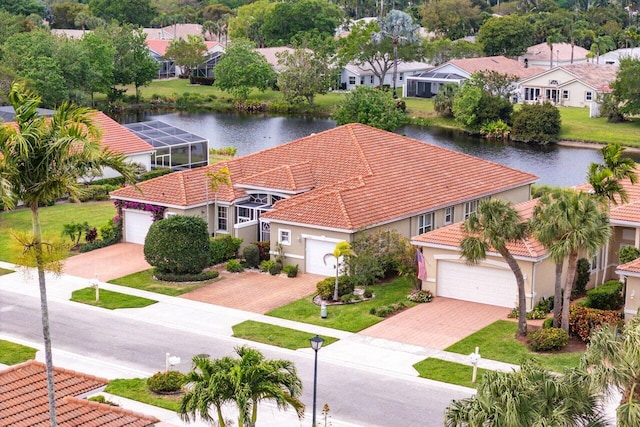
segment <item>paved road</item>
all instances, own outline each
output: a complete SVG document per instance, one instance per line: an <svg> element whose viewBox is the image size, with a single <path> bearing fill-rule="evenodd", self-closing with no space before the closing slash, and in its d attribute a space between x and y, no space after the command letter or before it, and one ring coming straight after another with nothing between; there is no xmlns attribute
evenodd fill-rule
<svg viewBox="0 0 640 427"><path fill-rule="evenodd" d="M217 357L231 354L234 346L244 342L233 338L187 332L166 326L143 322L106 310L65 302L49 301L53 348L102 360L106 363L119 365L149 373L164 369L165 352L178 355L186 362L195 354L204 353ZM322 361L322 349L319 354L318 381L318 408L328 402L333 419L364 426L443 426L442 412L452 399L466 397L466 393L457 388L405 375L384 373L358 367L357 360L360 354L353 354L354 366L346 366ZM38 298L0 290L0 333L33 342L41 342L40 310ZM309 352L285 350L251 343L272 358L284 358L294 361L305 386L302 399L310 410L312 401L313 359ZM188 363L183 363L180 370L188 370Z"/></svg>

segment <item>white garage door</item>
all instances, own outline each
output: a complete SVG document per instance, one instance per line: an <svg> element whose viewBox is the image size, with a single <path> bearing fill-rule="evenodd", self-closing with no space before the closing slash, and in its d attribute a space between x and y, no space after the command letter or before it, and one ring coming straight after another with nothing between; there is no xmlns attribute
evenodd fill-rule
<svg viewBox="0 0 640 427"><path fill-rule="evenodd" d="M472 266L462 263L439 261L437 276L437 295L457 299L512 308L517 305L517 286L513 271L474 265Z"/></svg>
<svg viewBox="0 0 640 427"><path fill-rule="evenodd" d="M124 210L125 238L125 242L131 243L144 244L145 238L152 223L152 216L150 212L135 210Z"/></svg>
<svg viewBox="0 0 640 427"><path fill-rule="evenodd" d="M332 253L335 248L336 244L335 242L330 242L319 240L306 239L305 262L305 272L310 273L328 276L335 276L335 260L332 258L327 260L327 265L324 264L324 255L328 253Z"/></svg>

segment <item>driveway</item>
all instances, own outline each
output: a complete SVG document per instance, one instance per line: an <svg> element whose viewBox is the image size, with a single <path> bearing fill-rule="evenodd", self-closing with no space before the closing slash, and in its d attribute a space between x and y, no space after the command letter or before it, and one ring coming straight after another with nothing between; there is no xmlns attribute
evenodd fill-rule
<svg viewBox="0 0 640 427"><path fill-rule="evenodd" d="M325 277L312 274L300 274L294 278L289 278L256 272L232 273L222 270L220 275L222 279L204 287L180 296L184 298L262 314L281 306L312 294L316 291L316 284Z"/></svg>
<svg viewBox="0 0 640 427"><path fill-rule="evenodd" d="M435 297L431 303L423 303L406 310L360 332L360 334L414 345L442 350L473 333L500 319L506 320L510 309L506 308L441 297Z"/></svg>
<svg viewBox="0 0 640 427"><path fill-rule="evenodd" d="M128 243L120 243L85 253L81 253L67 259L64 263L63 273L92 280L97 275L100 281L105 282L109 280L151 268L144 258L143 249L143 245Z"/></svg>

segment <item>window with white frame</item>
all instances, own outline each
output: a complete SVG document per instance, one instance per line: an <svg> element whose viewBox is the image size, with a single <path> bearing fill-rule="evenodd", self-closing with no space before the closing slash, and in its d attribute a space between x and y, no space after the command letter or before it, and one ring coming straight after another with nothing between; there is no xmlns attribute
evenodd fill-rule
<svg viewBox="0 0 640 427"><path fill-rule="evenodd" d="M446 207L444 211L444 223L445 225L452 224L454 219L454 207Z"/></svg>
<svg viewBox="0 0 640 427"><path fill-rule="evenodd" d="M252 208L240 206L236 207L236 213L237 223L241 223L253 221L255 217L255 210Z"/></svg>
<svg viewBox="0 0 640 427"><path fill-rule="evenodd" d="M569 91L567 90L563 90L562 93L562 99L564 100L568 100L569 98Z"/></svg>
<svg viewBox="0 0 640 427"><path fill-rule="evenodd" d="M585 100L587 101L591 101L593 97L593 93L590 91L586 91L585 94Z"/></svg>
<svg viewBox="0 0 640 427"><path fill-rule="evenodd" d="M268 204L269 196L268 194L262 193L257 193L255 194L250 194L249 198L249 202L252 203Z"/></svg>
<svg viewBox="0 0 640 427"><path fill-rule="evenodd" d="M427 232L433 230L433 219L434 215L431 211L431 213L424 214L419 216L418 219L418 234L422 234Z"/></svg>
<svg viewBox="0 0 640 427"><path fill-rule="evenodd" d="M470 216L477 211L478 204L478 200L473 200L475 201L466 202L464 205L464 219L466 219Z"/></svg>
<svg viewBox="0 0 640 427"><path fill-rule="evenodd" d="M354 76L349 76L349 85L355 85L356 83L356 77Z"/></svg>
<svg viewBox="0 0 640 427"><path fill-rule="evenodd" d="M279 229L278 232L278 242L283 245L291 245L291 231L287 229Z"/></svg>
<svg viewBox="0 0 640 427"><path fill-rule="evenodd" d="M227 231L228 229L228 208L224 206L218 206L217 209L217 230L220 231Z"/></svg>
<svg viewBox="0 0 640 427"><path fill-rule="evenodd" d="M398 81L399 79L399 81L403 81L404 75L404 73L399 73Z"/></svg>

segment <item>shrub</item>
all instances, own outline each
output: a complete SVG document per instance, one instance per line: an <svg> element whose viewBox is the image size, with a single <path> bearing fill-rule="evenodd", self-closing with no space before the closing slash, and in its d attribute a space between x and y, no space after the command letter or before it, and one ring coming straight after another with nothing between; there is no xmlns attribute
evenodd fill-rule
<svg viewBox="0 0 640 427"><path fill-rule="evenodd" d="M182 386L186 383L186 379L185 375L177 371L168 371L166 372L159 372L147 379L147 387L152 391L156 393L173 393L181 390Z"/></svg>
<svg viewBox="0 0 640 427"><path fill-rule="evenodd" d="M415 289L411 291L411 292L407 297L410 301L420 303L427 303L432 301L433 297L431 291L427 290L415 290Z"/></svg>
<svg viewBox="0 0 640 427"><path fill-rule="evenodd" d="M207 271L196 274L183 274L179 275L171 273L163 273L158 271L154 271L154 276L157 280L171 282L197 282L211 280L216 278L220 275L218 271L213 270L211 271Z"/></svg>
<svg viewBox="0 0 640 427"><path fill-rule="evenodd" d="M604 324L609 324L617 327L621 325L623 321L620 311L601 310L579 306L574 304L570 306L569 319L569 332L573 335L578 337L583 341L587 342L593 330Z"/></svg>
<svg viewBox="0 0 640 427"><path fill-rule="evenodd" d="M624 246L619 250L618 254L619 260L619 264L625 264L634 260L640 257L640 250L639 250L633 246Z"/></svg>
<svg viewBox="0 0 640 427"><path fill-rule="evenodd" d="M371 308L370 314L380 317L385 318L390 316L406 308L406 305L402 302L394 303L394 304Z"/></svg>
<svg viewBox="0 0 640 427"><path fill-rule="evenodd" d="M527 342L533 351L547 351L560 349L567 345L568 341L568 334L563 328L552 328L534 330L527 335Z"/></svg>
<svg viewBox="0 0 640 427"><path fill-rule="evenodd" d="M299 266L297 265L285 265L283 268L284 273L286 273L288 278L293 278L297 276L299 270Z"/></svg>
<svg viewBox="0 0 640 427"><path fill-rule="evenodd" d="M523 104L520 110L513 113L513 123L511 135L514 140L522 141L528 143L546 144L558 141L560 135L561 125L561 120L560 113L557 107L548 102L541 104Z"/></svg>
<svg viewBox="0 0 640 427"><path fill-rule="evenodd" d="M373 297L373 291L370 289L365 289L363 295L363 297L368 299Z"/></svg>
<svg viewBox="0 0 640 427"><path fill-rule="evenodd" d="M349 303L353 300L355 299L355 295L353 293L349 293L349 294L342 295L339 300L343 303Z"/></svg>
<svg viewBox="0 0 640 427"><path fill-rule="evenodd" d="M226 265L226 270L233 273L239 273L244 271L244 268L241 263L236 260L229 260Z"/></svg>
<svg viewBox="0 0 640 427"><path fill-rule="evenodd" d="M589 281L591 273L591 265L590 261L584 258L578 260L576 276L572 293L574 297L581 295L583 295L586 286Z"/></svg>
<svg viewBox="0 0 640 427"><path fill-rule="evenodd" d="M94 395L96 396L92 396L87 399L89 401L95 402L112 406L118 406L117 404L107 399L106 399L104 395Z"/></svg>
<svg viewBox="0 0 640 427"><path fill-rule="evenodd" d="M209 265L210 256L209 251L209 240L206 222L199 217L175 215L155 222L151 226L145 239L144 250L145 259L161 273L188 274L197 274Z"/></svg>
<svg viewBox="0 0 640 427"><path fill-rule="evenodd" d="M543 325L543 329L547 329L553 327L554 319L552 318L548 318L544 320Z"/></svg>
<svg viewBox="0 0 640 427"><path fill-rule="evenodd" d="M283 268L283 266L282 264L278 262L274 262L274 264L270 265L269 269L269 273L274 276L280 274Z"/></svg>
<svg viewBox="0 0 640 427"><path fill-rule="evenodd" d="M259 255L260 261L270 260L270 242L268 241L257 241L251 243L255 245L258 247L259 251Z"/></svg>
<svg viewBox="0 0 640 427"><path fill-rule="evenodd" d="M276 262L272 260L266 260L261 262L260 267L261 271L267 273L265 272L269 272L271 268Z"/></svg>
<svg viewBox="0 0 640 427"><path fill-rule="evenodd" d="M448 83L442 86L441 86L437 94L433 98L434 105L434 109L440 116L453 118L453 101L459 85L454 83Z"/></svg>
<svg viewBox="0 0 640 427"><path fill-rule="evenodd" d="M219 264L228 260L235 258L242 243L242 239L236 238L229 235L222 235L209 240L211 263L213 265Z"/></svg>
<svg viewBox="0 0 640 427"><path fill-rule="evenodd" d="M552 297L542 297L534 307L534 310L540 311L545 313L549 313L553 310L554 302L554 298Z"/></svg>
<svg viewBox="0 0 640 427"><path fill-rule="evenodd" d="M400 125L404 118L404 113L396 108L396 104L391 94L365 85L362 85L346 94L335 110L333 117L339 125L351 123L361 123L388 131L392 131Z"/></svg>
<svg viewBox="0 0 640 427"><path fill-rule="evenodd" d="M117 234L118 228L114 222L111 218L108 222L100 227L99 232L102 240L106 241L110 241L114 240Z"/></svg>
<svg viewBox="0 0 640 427"><path fill-rule="evenodd" d="M118 185L109 184L97 185L93 184L83 188L76 200L80 202L97 201L109 200L109 192L117 189Z"/></svg>
<svg viewBox="0 0 640 427"><path fill-rule="evenodd" d="M96 228L94 227L93 227L86 232L85 237L85 241L88 243L93 243L97 238L98 232Z"/></svg>
<svg viewBox="0 0 640 427"><path fill-rule="evenodd" d="M317 291L320 296L324 300L332 299L334 293L335 285L335 277L327 277L316 284ZM354 281L347 276L344 275L339 277L338 282L338 297L348 294L353 293L355 288Z"/></svg>
<svg viewBox="0 0 640 427"><path fill-rule="evenodd" d="M508 140L510 132L510 127L505 122L500 120L488 122L481 126L480 133L488 139L495 140Z"/></svg>
<svg viewBox="0 0 640 427"><path fill-rule="evenodd" d="M548 313L548 312L534 308L534 309L529 312L527 312L526 317L529 320L544 319ZM508 315L507 317L510 318L516 318L516 320L519 316L519 309L516 305Z"/></svg>
<svg viewBox="0 0 640 427"><path fill-rule="evenodd" d="M622 293L623 283L613 280L615 281L609 281L591 290L587 291L587 307L603 310L619 310L623 303L623 298Z"/></svg>
<svg viewBox="0 0 640 427"><path fill-rule="evenodd" d="M249 267L253 268L257 268L260 262L259 255L259 249L257 245L253 244L247 244L243 250L243 257Z"/></svg>

